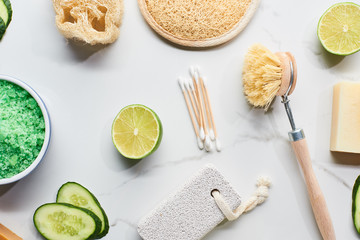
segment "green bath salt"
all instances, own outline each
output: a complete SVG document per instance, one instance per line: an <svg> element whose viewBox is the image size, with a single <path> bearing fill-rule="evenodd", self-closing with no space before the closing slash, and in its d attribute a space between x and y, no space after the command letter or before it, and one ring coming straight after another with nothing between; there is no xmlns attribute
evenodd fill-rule
<svg viewBox="0 0 360 240"><path fill-rule="evenodd" d="M32 164L38 155L43 145L45 134L45 124L42 112L35 99L25 90L19 86L10 82L0 79L0 179L9 178L23 171Z"/></svg>

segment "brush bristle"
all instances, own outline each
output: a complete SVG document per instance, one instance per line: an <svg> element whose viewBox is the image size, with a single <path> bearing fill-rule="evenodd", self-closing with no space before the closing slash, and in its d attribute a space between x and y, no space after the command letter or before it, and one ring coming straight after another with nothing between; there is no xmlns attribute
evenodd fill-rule
<svg viewBox="0 0 360 240"><path fill-rule="evenodd" d="M282 69L280 66L281 63L279 58L264 46L260 44L255 44L250 47L248 52L245 57L245 61L243 71L243 80L244 92L248 102L256 107L261 107L267 110L277 93L280 88L281 82L282 73Z"/></svg>

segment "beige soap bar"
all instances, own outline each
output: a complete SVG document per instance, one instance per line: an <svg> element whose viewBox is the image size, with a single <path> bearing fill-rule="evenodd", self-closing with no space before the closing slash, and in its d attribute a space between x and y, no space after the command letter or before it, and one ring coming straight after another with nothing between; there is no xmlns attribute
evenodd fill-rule
<svg viewBox="0 0 360 240"><path fill-rule="evenodd" d="M14 233L10 230L0 223L0 240L22 240L22 238L21 238Z"/></svg>
<svg viewBox="0 0 360 240"><path fill-rule="evenodd" d="M339 83L334 86L333 91L332 121L330 150L333 151L341 152L360 153L360 83L344 81Z"/></svg>

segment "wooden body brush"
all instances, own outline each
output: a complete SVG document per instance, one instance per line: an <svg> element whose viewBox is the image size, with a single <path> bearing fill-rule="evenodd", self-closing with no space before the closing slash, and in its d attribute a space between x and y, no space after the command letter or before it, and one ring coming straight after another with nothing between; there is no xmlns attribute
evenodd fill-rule
<svg viewBox="0 0 360 240"><path fill-rule="evenodd" d="M293 91L295 87L297 78L297 71L295 59L291 53L285 52L273 53L259 43L250 47L249 51L245 58L245 62L243 72L243 78L244 92L248 101L256 107L262 107L267 110L275 96L281 96L287 114L291 125L292 130L288 133L292 146L303 172L313 212L319 229L324 240L332 240L336 239L334 230L325 200L313 170L310 156L303 129L296 128L289 103L288 97Z"/></svg>

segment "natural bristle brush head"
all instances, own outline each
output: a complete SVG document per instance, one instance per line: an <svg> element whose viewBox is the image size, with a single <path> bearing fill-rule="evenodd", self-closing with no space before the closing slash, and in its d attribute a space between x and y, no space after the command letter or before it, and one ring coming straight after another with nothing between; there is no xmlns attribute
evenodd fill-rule
<svg viewBox="0 0 360 240"><path fill-rule="evenodd" d="M261 44L255 44L250 47L245 57L245 61L243 69L243 80L244 92L248 102L256 107L260 107L268 109L275 96L281 96L285 94L290 86L291 74L291 69L290 60L293 66L294 81L288 94L289 96L294 89L296 81L296 66L294 57L289 53L273 53Z"/></svg>

